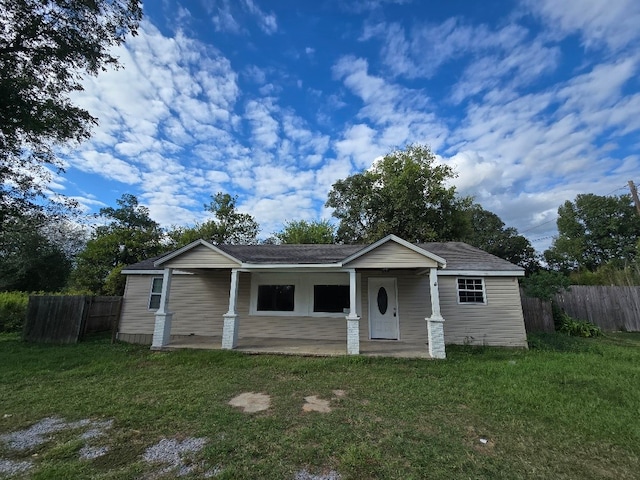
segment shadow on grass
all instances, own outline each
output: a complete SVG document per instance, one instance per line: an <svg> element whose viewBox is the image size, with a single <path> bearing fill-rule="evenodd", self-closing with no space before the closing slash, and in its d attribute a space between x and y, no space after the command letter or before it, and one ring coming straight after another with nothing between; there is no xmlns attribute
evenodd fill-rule
<svg viewBox="0 0 640 480"><path fill-rule="evenodd" d="M528 345L531 350L549 351L573 353L602 353L602 350L594 338L589 338L575 337L560 333L532 333L528 335Z"/></svg>

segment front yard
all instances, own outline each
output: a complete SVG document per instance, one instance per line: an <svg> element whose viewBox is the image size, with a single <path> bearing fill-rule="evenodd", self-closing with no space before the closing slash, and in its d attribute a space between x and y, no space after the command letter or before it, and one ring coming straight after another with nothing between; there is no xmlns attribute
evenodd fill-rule
<svg viewBox="0 0 640 480"><path fill-rule="evenodd" d="M14 335L0 335L0 478L61 479L181 478L312 479L421 478L553 479L637 478L640 467L640 334L622 333L591 340L552 335L531 337L534 348L528 351L486 348L448 347L448 361L387 359L354 357L322 358L251 356L222 351L180 351L154 354L146 347L111 343L106 339L97 339L74 346L43 346L24 344ZM238 395L251 392L258 395L242 397L267 401L252 414L228 403Z"/></svg>

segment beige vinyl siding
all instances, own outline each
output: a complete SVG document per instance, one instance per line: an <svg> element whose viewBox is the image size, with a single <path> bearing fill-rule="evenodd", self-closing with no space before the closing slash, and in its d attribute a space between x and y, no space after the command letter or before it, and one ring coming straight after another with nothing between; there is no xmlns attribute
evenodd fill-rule
<svg viewBox="0 0 640 480"><path fill-rule="evenodd" d="M171 335L189 335L218 336L222 335L223 314L227 312L230 286L230 270L212 271L199 271L193 275L173 274L169 303L169 311L174 313L172 322ZM151 280L155 275L128 275L126 285L119 331L123 334L152 334L155 322L155 311L148 309L148 304Z"/></svg>
<svg viewBox="0 0 640 480"><path fill-rule="evenodd" d="M198 268L235 268L239 266L239 263L232 260L222 254L215 251L204 245L199 245L166 262L161 265L162 268L181 268L185 269Z"/></svg>
<svg viewBox="0 0 640 480"><path fill-rule="evenodd" d="M239 317L239 337L303 338L308 339L327 340L346 339L346 318L288 316L284 317L253 315L249 315L251 283L251 277L249 273L240 273L237 309Z"/></svg>
<svg viewBox="0 0 640 480"><path fill-rule="evenodd" d="M368 319L369 305L368 291L369 285L368 279L372 277L396 278L398 295L398 313L400 332L400 340L408 342L427 342L426 318L430 315L431 310L428 275L417 276L414 271L392 271L386 272L362 272L360 277L362 282L361 289L362 307L360 326L360 341L369 340L369 323Z"/></svg>
<svg viewBox="0 0 640 480"><path fill-rule="evenodd" d="M429 258L404 246L398 244L392 241L390 241L357 258L345 265L345 267L352 268L425 268L436 266L436 262Z"/></svg>
<svg viewBox="0 0 640 480"><path fill-rule="evenodd" d="M513 277L484 277L486 300L486 304L458 304L457 283L457 276L440 276L438 280L442 315L444 318L445 342L451 344L464 344L525 347L527 343L517 278Z"/></svg>

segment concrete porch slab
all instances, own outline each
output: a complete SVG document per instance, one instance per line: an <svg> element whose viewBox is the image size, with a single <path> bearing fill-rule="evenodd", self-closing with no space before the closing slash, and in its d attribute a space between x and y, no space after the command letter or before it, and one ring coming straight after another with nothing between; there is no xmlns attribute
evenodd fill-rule
<svg viewBox="0 0 640 480"><path fill-rule="evenodd" d="M235 351L250 354L268 354L314 356L341 356L346 355L346 339L339 341L302 339L240 337ZM407 358L430 358L427 343L413 343L390 340L369 340L360 342L360 355L365 356ZM172 340L166 348L170 350L187 348L204 349L221 349L221 337L188 336Z"/></svg>

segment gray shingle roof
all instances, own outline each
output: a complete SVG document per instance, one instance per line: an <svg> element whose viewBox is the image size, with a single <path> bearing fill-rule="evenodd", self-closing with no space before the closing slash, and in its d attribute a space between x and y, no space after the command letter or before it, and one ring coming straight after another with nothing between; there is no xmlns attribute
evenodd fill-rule
<svg viewBox="0 0 640 480"><path fill-rule="evenodd" d="M463 242L429 242L431 243L418 244L419 247L431 252L445 259L447 263L446 270L496 271L524 271L524 268L513 264L505 260Z"/></svg>
<svg viewBox="0 0 640 480"><path fill-rule="evenodd" d="M364 248L364 245L218 245L217 248L245 263L262 264L326 264L337 263ZM463 242L433 242L416 245L421 248L445 259L447 263L446 270L493 271L524 271L524 269L498 257ZM159 270L154 265L155 261L169 253L129 265L125 270Z"/></svg>
<svg viewBox="0 0 640 480"><path fill-rule="evenodd" d="M304 245L220 245L217 247L243 262L262 264L268 263L279 264L324 264L337 263L365 247L361 245L341 245L329 244L327 245L308 244Z"/></svg>

